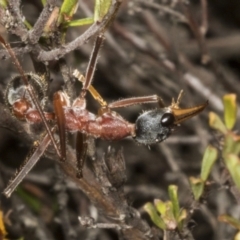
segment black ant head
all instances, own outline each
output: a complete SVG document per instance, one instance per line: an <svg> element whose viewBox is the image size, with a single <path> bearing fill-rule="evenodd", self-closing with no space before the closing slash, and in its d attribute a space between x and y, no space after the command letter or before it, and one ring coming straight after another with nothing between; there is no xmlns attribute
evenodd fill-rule
<svg viewBox="0 0 240 240"><path fill-rule="evenodd" d="M163 111L163 109L155 109L157 110L153 110L145 112L139 116L135 124L135 140L140 143L147 145L150 145L164 140L169 137L174 128L174 120L175 122L174 116L171 112Z"/></svg>
<svg viewBox="0 0 240 240"><path fill-rule="evenodd" d="M191 108L184 109L180 109L176 103L172 103L171 107L157 109L155 110L147 111L140 115L137 120L135 124L135 137L134 137L137 142L142 144L149 145L163 141L168 138L177 126L182 122L193 117L203 110L207 106L207 102L204 104Z"/></svg>

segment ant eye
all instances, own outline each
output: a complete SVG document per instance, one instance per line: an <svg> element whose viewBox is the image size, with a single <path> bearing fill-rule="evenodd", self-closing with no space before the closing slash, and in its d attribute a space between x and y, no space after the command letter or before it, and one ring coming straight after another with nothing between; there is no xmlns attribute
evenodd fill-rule
<svg viewBox="0 0 240 240"><path fill-rule="evenodd" d="M163 127L167 127L173 125L175 120L174 115L171 113L167 113L163 114L163 115L161 119L161 124Z"/></svg>

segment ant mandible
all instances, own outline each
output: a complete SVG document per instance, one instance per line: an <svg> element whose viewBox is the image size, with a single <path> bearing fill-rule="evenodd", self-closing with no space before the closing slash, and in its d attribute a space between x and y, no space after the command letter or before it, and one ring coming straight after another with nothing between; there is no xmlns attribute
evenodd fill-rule
<svg viewBox="0 0 240 240"><path fill-rule="evenodd" d="M5 196L9 196L35 164L44 152L48 145L52 142L62 162L66 160L66 131L82 133L78 139L76 144L81 145L82 149L76 146L77 174L78 179L82 177L82 170L87 149L86 136L90 135L96 138L100 138L108 140L118 140L130 136L137 142L142 144L149 145L161 142L168 138L176 127L182 122L196 115L200 112L207 106L207 102L201 105L190 108L181 109L179 105L184 91L180 91L176 103L173 98L171 106L165 107L162 99L156 95L129 98L117 101L107 104L91 84L94 74L97 62L98 54L105 37L101 33L96 39L84 78L76 69L72 74L84 84L79 95L71 105L68 95L63 91L56 92L53 99L54 113L47 112L43 111L39 103L44 101L44 91L42 91L42 97L36 98L34 92L38 91L37 88L44 89L40 84L44 81L39 76L31 74L25 74L21 68L19 63L15 55L9 45L0 36L0 41L12 57L21 75L19 78L14 78L8 87L6 100L11 107L13 113L17 118L26 120L31 124L42 122L45 124L47 120L56 120L58 128L60 141L60 151L53 136L56 126L51 129L47 125L47 133L37 147L35 151L26 164L16 175L14 179L4 191ZM143 113L139 116L134 124L127 121L119 114L111 109L126 107L138 104L145 104L148 103L158 103L159 109L150 110ZM88 90L101 106L97 116L86 109L86 101L85 97ZM24 85L19 83L22 78Z"/></svg>

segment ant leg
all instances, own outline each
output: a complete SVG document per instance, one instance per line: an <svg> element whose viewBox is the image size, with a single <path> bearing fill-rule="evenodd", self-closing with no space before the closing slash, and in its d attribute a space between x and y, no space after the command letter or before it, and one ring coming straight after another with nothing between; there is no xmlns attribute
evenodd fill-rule
<svg viewBox="0 0 240 240"><path fill-rule="evenodd" d="M138 97L125 99L114 102L108 105L94 87L91 85L96 66L98 54L104 38L103 34L100 34L97 38L93 49L87 69L85 79L84 76L77 70L76 69L73 73L73 77L74 75L79 81L83 82L83 86L82 90L80 94L80 98L84 98L86 94L87 89L88 90L94 98L94 99L98 101L102 108L116 108L125 107L137 104L155 103L157 102L161 108L162 108L166 107L163 101L159 96L155 95L143 97Z"/></svg>
<svg viewBox="0 0 240 240"><path fill-rule="evenodd" d="M3 192L6 197L10 197L13 192L16 188L21 182L29 172L35 165L40 158L44 153L46 149L51 142L51 140L48 134L46 134L40 143L36 143L33 145L37 146L32 156L25 161L20 169L21 170L17 172L14 178L8 185ZM56 129L56 127L54 127L51 131L52 134Z"/></svg>
<svg viewBox="0 0 240 240"><path fill-rule="evenodd" d="M48 134L59 157L61 157L61 155L56 142L55 140L45 117L42 109L37 99L33 89L29 83L27 78L16 56L14 52L8 43L5 42L5 41L0 34L0 42L4 48L8 51L9 55L11 56L13 61L16 68L20 74L23 81L30 96L40 115Z"/></svg>
<svg viewBox="0 0 240 240"><path fill-rule="evenodd" d="M99 103L102 108L107 107L107 105L108 105L106 101L104 101L104 100L95 88L91 85L90 85L88 89L88 90L94 99ZM85 82L85 78L76 68L73 73L73 76L79 80L79 81L83 83Z"/></svg>
<svg viewBox="0 0 240 240"><path fill-rule="evenodd" d="M68 98L64 92L59 91L54 94L53 105L54 105L54 109L56 116L57 123L59 132L60 143L61 149L61 160L64 161L66 160L66 134L65 130L66 122L63 107L65 106L69 106L70 104Z"/></svg>
<svg viewBox="0 0 240 240"><path fill-rule="evenodd" d="M102 108L106 107L108 105L107 104L103 99L99 93L94 88L91 84L95 72L97 61L98 55L104 38L103 34L101 34L97 36L90 58L86 72L86 76L85 77L77 70L75 70L73 74L77 79L83 83L82 92L81 90L80 95L78 98L73 104L73 105L78 106L82 108L85 108L85 96L87 91L89 91L94 98L98 101ZM77 178L82 178L82 171L86 156L87 152L87 147L88 147L86 139L86 135L79 132L77 133L76 144L76 150L77 172Z"/></svg>
<svg viewBox="0 0 240 240"><path fill-rule="evenodd" d="M113 102L108 105L109 108L119 108L126 107L139 104L156 103L158 103L161 108L164 108L165 106L164 102L163 101L159 96L155 95L151 95L151 96L140 97L136 97L124 99Z"/></svg>
<svg viewBox="0 0 240 240"><path fill-rule="evenodd" d="M95 41L95 42L90 58L86 72L85 79L82 90L80 94L80 98L84 98L86 94L87 91L91 85L93 77L95 72L97 61L98 56L100 48L101 48L102 43L104 39L104 38L103 34L99 34L101 35L98 35Z"/></svg>
<svg viewBox="0 0 240 240"><path fill-rule="evenodd" d="M86 158L88 145L86 140L87 140L87 135L80 132L77 133L76 142L76 154L77 168L77 172L76 177L78 178L82 178L83 176L82 172L84 164Z"/></svg>
<svg viewBox="0 0 240 240"><path fill-rule="evenodd" d="M159 104L160 108L164 108L165 106L163 99L156 95L147 96L143 97L139 97L129 98L113 102L114 103L107 104L95 88L94 88L91 84L88 89L88 90L96 101L100 104L102 108L118 108L130 106L138 104L155 103L157 102ZM80 82L84 83L85 81L85 79L83 75L76 69L75 69L73 73L73 76L77 78Z"/></svg>

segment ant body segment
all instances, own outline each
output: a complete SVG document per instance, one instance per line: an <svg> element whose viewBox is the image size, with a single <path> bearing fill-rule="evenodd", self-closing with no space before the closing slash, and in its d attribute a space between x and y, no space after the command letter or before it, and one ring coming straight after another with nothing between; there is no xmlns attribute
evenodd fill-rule
<svg viewBox="0 0 240 240"><path fill-rule="evenodd" d="M11 110L14 116L21 120L25 120L30 123L34 123L41 122L41 117L24 84L23 84L21 76L14 76L11 80L7 87L5 99L7 105ZM42 109L44 108L46 101L46 86L44 77L40 77L39 75L32 73L26 73L25 75L33 89L38 102L39 102ZM53 113L44 112L44 117L45 115L46 120L52 120L54 117Z"/></svg>
<svg viewBox="0 0 240 240"><path fill-rule="evenodd" d="M121 100L108 104L103 99L91 84L94 74L97 62L98 54L104 38L102 33L96 39L95 43L84 78L76 69L72 74L84 84L79 95L71 105L68 95L63 91L55 92L53 102L54 112L39 111L39 109L35 102L44 104L45 99L44 90L40 91L40 97L34 98L32 96L26 88L32 84L33 91L39 92L38 88L42 88L39 83L43 82L41 78L31 74L25 74L21 69L19 78L14 78L7 89L7 94L6 98L8 103L11 107L14 115L22 120L26 120L31 124L52 120L57 122L60 141L60 150L56 143L55 150L62 161L66 161L66 131L80 133L77 138L76 145L77 173L77 177L82 178L82 170L87 149L86 136L90 135L96 138L100 138L108 140L119 140L124 138L130 136L137 142L141 144L149 145L161 142L168 138L176 127L182 122L198 114L207 106L207 102L201 105L190 108L182 109L179 106L183 91L180 92L176 102L173 100L171 105L166 108L160 96L155 95L140 97L135 97ZM43 138L33 154L4 191L5 196L10 196L13 191L31 169L41 156L51 142L55 142L53 134L57 127L52 127ZM127 121L119 114L111 109L126 107L138 104L145 104L148 103L158 103L159 108L141 113L134 124ZM85 97L88 91L100 105L100 109L97 115L90 112L86 109L86 101ZM12 50L1 37L0 40L1 44L6 48L13 59L19 71L20 65ZM25 79L24 84L20 84L21 79Z"/></svg>

